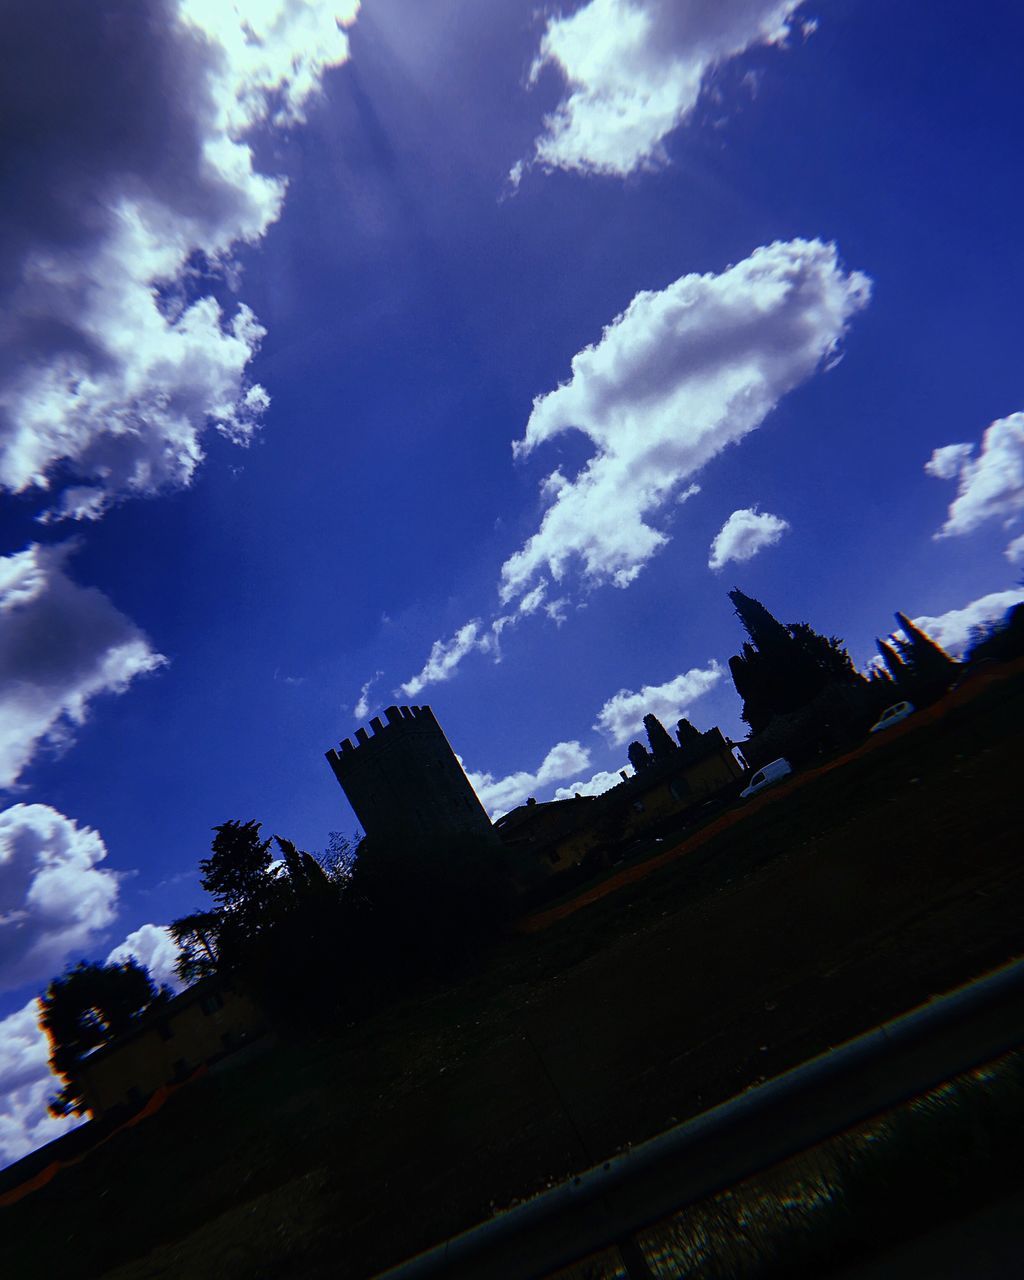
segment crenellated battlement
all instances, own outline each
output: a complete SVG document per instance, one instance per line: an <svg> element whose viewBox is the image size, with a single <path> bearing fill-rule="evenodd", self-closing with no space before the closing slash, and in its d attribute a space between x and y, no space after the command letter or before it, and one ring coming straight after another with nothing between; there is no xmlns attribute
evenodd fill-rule
<svg viewBox="0 0 1024 1280"><path fill-rule="evenodd" d="M385 723L376 715L369 720L369 731L364 727L357 728L354 733L355 741L347 737L341 740L337 749L332 748L325 753L327 759L339 780L346 774L358 755L360 759L366 759L366 753L379 749L386 742L394 742L396 736L408 734L411 730L416 733L429 732L443 734L430 706L393 706L384 709Z"/></svg>
<svg viewBox="0 0 1024 1280"><path fill-rule="evenodd" d="M387 842L407 844L457 831L490 832L490 823L430 706L390 706L384 710L384 719L374 715L367 727L358 727L353 738L346 738L324 754L366 833Z"/></svg>

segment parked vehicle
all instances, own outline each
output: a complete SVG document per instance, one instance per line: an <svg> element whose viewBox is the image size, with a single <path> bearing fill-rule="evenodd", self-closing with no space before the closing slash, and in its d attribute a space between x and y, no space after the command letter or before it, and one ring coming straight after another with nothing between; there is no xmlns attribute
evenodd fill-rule
<svg viewBox="0 0 1024 1280"><path fill-rule="evenodd" d="M779 782L784 778L792 774L793 770L788 760L784 758L779 758L762 767L752 777L747 787L740 792L740 798L748 798L769 787Z"/></svg>
<svg viewBox="0 0 1024 1280"><path fill-rule="evenodd" d="M869 733L873 734L889 728L896 724L901 722L914 713L915 709L914 705L908 701L902 701L886 709L876 723L870 728Z"/></svg>

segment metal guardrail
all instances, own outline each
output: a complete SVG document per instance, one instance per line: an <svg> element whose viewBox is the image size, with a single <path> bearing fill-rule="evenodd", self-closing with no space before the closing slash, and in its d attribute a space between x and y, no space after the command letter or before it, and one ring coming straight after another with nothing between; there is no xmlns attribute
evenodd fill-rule
<svg viewBox="0 0 1024 1280"><path fill-rule="evenodd" d="M630 1280L649 1280L650 1273L634 1238L637 1230L804 1150L1024 1043L1024 959L1020 959L892 1020L581 1174L381 1274L377 1280L527 1280L548 1275L604 1247L618 1246Z"/></svg>

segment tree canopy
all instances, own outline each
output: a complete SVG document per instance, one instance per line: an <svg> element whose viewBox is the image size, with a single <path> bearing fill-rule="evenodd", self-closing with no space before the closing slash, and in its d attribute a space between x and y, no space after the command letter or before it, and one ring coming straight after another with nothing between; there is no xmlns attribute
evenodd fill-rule
<svg viewBox="0 0 1024 1280"><path fill-rule="evenodd" d="M156 987L147 970L130 958L123 963L102 965L83 961L51 981L44 995L40 997L40 1026L50 1039L50 1068L66 1082L48 1105L53 1116L80 1114L88 1108L77 1071L85 1056L131 1028L145 1013L170 999L170 989Z"/></svg>

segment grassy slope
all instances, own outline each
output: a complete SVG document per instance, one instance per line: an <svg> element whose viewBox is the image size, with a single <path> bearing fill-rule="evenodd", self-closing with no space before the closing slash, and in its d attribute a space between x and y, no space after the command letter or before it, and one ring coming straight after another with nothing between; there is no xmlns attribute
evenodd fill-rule
<svg viewBox="0 0 1024 1280"><path fill-rule="evenodd" d="M401 1006L313 1043L285 1046L247 1067L211 1077L178 1095L155 1119L119 1136L45 1188L5 1211L0 1271L15 1276L207 1277L364 1276L472 1224L500 1206L707 1107L1023 950L1024 869L1014 797L1019 789L1024 676L981 690L970 703L766 804L669 865L543 931L505 942L482 973L450 990L422 988Z"/></svg>

